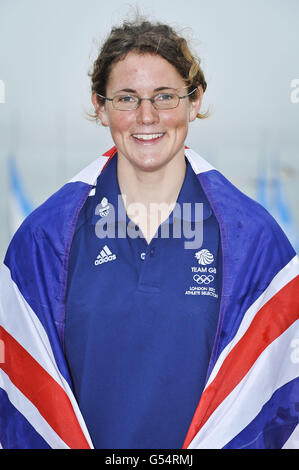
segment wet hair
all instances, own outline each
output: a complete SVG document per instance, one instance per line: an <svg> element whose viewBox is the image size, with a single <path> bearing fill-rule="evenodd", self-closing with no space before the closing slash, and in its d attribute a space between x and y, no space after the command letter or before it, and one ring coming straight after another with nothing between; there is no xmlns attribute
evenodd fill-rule
<svg viewBox="0 0 299 470"><path fill-rule="evenodd" d="M125 58L129 52L134 52L140 54L150 54L159 55L173 65L185 82L189 92L201 85L203 92L205 92L207 85L203 72L200 66L200 59L195 57L192 53L185 38L179 35L173 28L168 25L157 22L154 23L138 17L132 21L126 21L120 26L113 27L109 35L103 44L89 74L91 81L91 91L106 96L106 88L111 70L114 64ZM196 100L198 91L189 96L189 100ZM200 113L196 116L200 119L208 117L208 113L202 114ZM97 96L98 103L102 105L104 100ZM97 115L93 113L90 117L97 120Z"/></svg>

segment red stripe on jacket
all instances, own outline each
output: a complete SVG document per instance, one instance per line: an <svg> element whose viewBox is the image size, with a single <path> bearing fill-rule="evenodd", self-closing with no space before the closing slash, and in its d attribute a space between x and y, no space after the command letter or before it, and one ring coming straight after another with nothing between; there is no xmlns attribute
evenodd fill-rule
<svg viewBox="0 0 299 470"><path fill-rule="evenodd" d="M225 359L213 381L208 386L203 393L193 418L184 443L183 448L187 448L196 435L212 414L223 401L241 381L264 350L299 318L299 277L297 276L284 287L275 295L258 311L247 330Z"/></svg>
<svg viewBox="0 0 299 470"><path fill-rule="evenodd" d="M75 449L86 449L90 447L79 424L71 403L69 397L63 389L53 378L5 329L0 326L0 337L3 341L5 353L5 362L0 363L0 366L9 377L11 381L33 404L52 428L69 447Z"/></svg>

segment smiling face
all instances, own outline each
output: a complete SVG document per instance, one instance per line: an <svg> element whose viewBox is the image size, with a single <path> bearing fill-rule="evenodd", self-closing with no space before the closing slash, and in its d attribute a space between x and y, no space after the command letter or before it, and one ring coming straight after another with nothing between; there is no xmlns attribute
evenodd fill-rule
<svg viewBox="0 0 299 470"><path fill-rule="evenodd" d="M97 97L93 94L92 101L103 126L109 126L112 138L118 150L118 157L125 160L128 164L142 171L155 171L169 163L184 158L184 143L187 135L189 122L194 120L199 112L202 94L200 89L197 100L191 101L187 98L181 99L177 108L166 110L156 110L150 101L142 101L140 105L136 110L124 111L113 109L111 101L105 101L104 107L98 104ZM178 90L178 94L182 96L188 93L185 83L175 67L159 55L145 54L141 55L131 52L122 60L116 63L112 68L106 88L106 96L111 98L118 94L133 94L143 98L150 98L154 95L167 89Z"/></svg>

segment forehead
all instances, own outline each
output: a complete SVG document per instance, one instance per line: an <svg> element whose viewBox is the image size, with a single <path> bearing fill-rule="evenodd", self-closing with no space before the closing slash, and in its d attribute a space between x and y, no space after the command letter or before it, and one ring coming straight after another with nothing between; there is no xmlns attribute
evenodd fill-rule
<svg viewBox="0 0 299 470"><path fill-rule="evenodd" d="M110 72L106 90L113 93L122 90L132 90L141 92L149 90L150 91L162 86L169 88L180 88L185 86L185 82L175 67L159 55L149 54L140 54L131 52L123 59L114 64Z"/></svg>

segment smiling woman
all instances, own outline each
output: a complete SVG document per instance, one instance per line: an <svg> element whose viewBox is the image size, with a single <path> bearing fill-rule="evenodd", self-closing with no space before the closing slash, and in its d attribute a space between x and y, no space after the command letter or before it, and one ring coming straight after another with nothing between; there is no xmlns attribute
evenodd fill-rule
<svg viewBox="0 0 299 470"><path fill-rule="evenodd" d="M298 365L290 352L299 334L298 257L279 226L263 208L243 194L208 163L186 145L189 123L205 117L200 111L203 94L207 86L198 60L192 55L185 39L167 25L138 20L113 28L101 50L91 73L91 94L95 119L110 130L114 146L64 186L26 219L11 241L0 275L0 345L5 353L0 360L0 439L3 447L141 449L202 448L280 448L294 443L293 432L298 422Z"/></svg>
<svg viewBox="0 0 299 470"><path fill-rule="evenodd" d="M152 183L150 193L143 196L151 201L158 198L154 197L155 189L153 183L157 183L159 178L161 202L175 202L185 174L184 144L187 135L189 122L195 119L201 105L201 92L196 100L178 99L184 92L185 83L175 68L159 55L129 53L126 58L115 64L111 70L106 89L109 96L118 96L121 90L134 90L135 95L149 98L140 102L137 109L128 109L124 112L113 107L109 101L101 106L97 102L97 97L93 94L93 100L102 124L110 127L111 135L118 150L118 176L120 187L126 195L128 203L134 202L137 194L144 188L145 178ZM167 103L161 108L154 105L156 101L169 96L161 93L157 94L157 90L171 90L177 98L177 106L168 108ZM164 177L168 178L167 190L172 189L167 196L164 190ZM143 172L155 172L155 176L147 174ZM161 86L161 76L166 83ZM153 96L154 104L149 100ZM171 182L169 175L173 175ZM134 188L133 193L129 188Z"/></svg>
<svg viewBox="0 0 299 470"><path fill-rule="evenodd" d="M193 56L184 38L180 37L171 27L161 24L152 24L147 21L137 21L132 23L126 23L120 28L114 28L102 47L91 74L92 84L92 99L95 110L95 118L110 129L111 135L118 151L118 165L117 172L121 193L126 196L124 200L127 211L130 204L141 201L148 207L151 202L166 202L170 208L170 212L164 213L162 218L152 217L134 218L133 221L138 225L149 243L160 225L170 214L184 180L186 167L184 156L184 145L188 130L188 124L198 118L208 117L200 114L202 97L207 85L198 59Z"/></svg>

